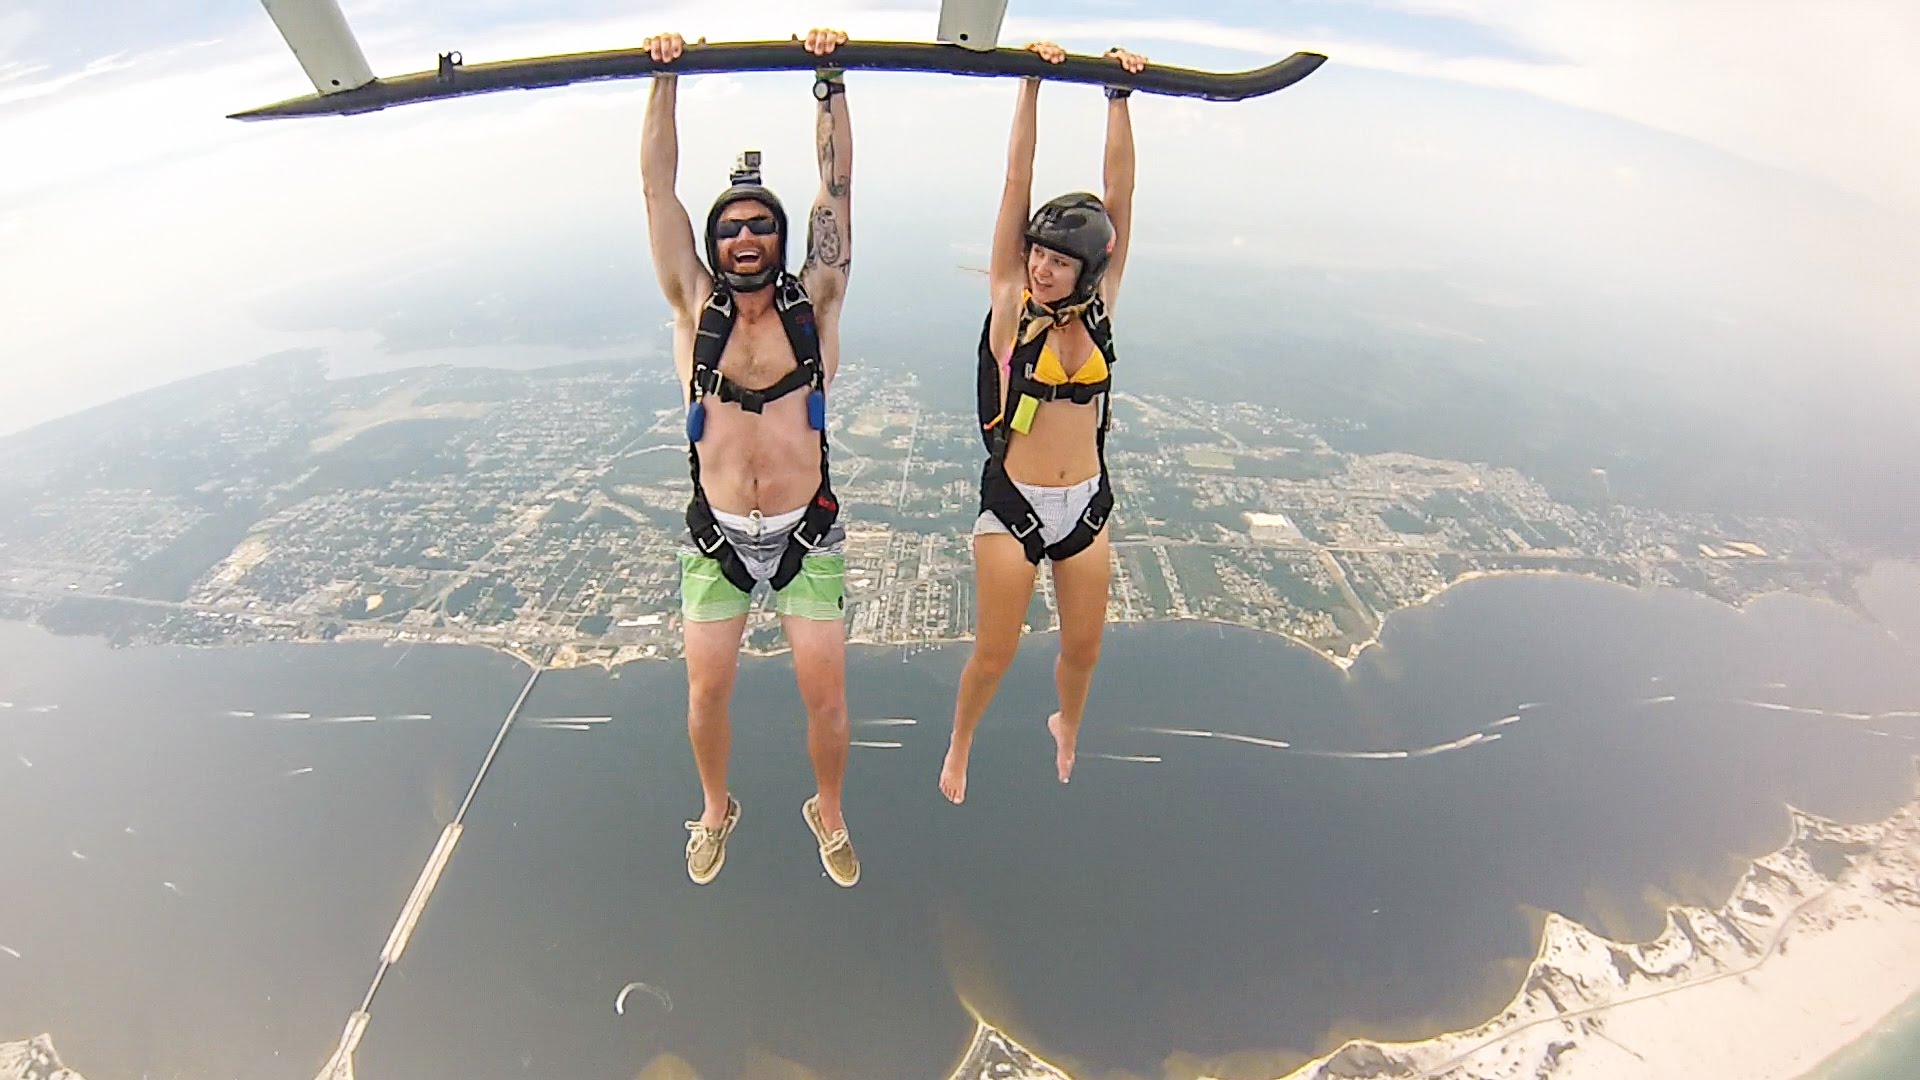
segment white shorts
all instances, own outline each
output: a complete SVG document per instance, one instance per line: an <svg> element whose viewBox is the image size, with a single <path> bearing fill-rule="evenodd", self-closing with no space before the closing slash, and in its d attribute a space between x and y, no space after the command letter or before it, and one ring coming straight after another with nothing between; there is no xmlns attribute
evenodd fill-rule
<svg viewBox="0 0 1920 1080"><path fill-rule="evenodd" d="M1041 523L1040 535L1043 544L1049 546L1061 540L1073 530L1099 490L1101 478L1097 475L1084 482L1066 487L1052 487L1013 482L1032 508ZM974 524L973 535L1010 532L992 511L983 511Z"/></svg>
<svg viewBox="0 0 1920 1080"><path fill-rule="evenodd" d="M792 511L770 516L738 515L712 509L717 525L755 579L762 582L770 580L776 570L785 551L789 537L798 526L807 508L803 506ZM844 549L845 528L837 519L818 548L812 550L811 554L840 554Z"/></svg>

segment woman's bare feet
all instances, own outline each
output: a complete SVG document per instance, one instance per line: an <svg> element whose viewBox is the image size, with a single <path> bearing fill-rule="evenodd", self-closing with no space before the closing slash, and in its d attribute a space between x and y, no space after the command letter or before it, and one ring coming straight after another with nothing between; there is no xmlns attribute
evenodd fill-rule
<svg viewBox="0 0 1920 1080"><path fill-rule="evenodd" d="M1055 712L1048 718L1047 725L1056 743L1056 763L1058 778L1061 783L1068 783L1075 759L1075 747L1077 742L1078 724L1070 726L1066 724L1060 712Z"/></svg>
<svg viewBox="0 0 1920 1080"><path fill-rule="evenodd" d="M940 790L951 802L957 805L964 802L966 783L966 776L970 746L954 742L950 746L943 765L939 783Z"/></svg>

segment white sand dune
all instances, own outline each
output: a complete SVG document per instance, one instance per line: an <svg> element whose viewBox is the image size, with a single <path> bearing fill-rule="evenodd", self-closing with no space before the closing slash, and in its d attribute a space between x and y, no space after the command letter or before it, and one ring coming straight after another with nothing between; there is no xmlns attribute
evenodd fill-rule
<svg viewBox="0 0 1920 1080"><path fill-rule="evenodd" d="M1882 822L1850 827L1794 811L1792 837L1783 848L1756 861L1721 908L1670 908L1666 929L1650 943L1614 943L1559 915L1549 915L1539 949L1518 993L1501 1013L1481 1026L1411 1043L1352 1042L1289 1073L1283 1080L1379 1080L1414 1077L1454 1080L1594 1080L1738 1077L1742 1080L1790 1080L1863 1035L1920 989L1920 800ZM1810 852L1836 843L1866 848L1836 880L1815 869Z"/></svg>

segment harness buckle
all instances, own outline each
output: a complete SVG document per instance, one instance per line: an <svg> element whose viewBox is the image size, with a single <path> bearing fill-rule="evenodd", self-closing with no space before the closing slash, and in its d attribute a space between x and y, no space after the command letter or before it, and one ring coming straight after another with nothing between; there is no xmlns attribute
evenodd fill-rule
<svg viewBox="0 0 1920 1080"><path fill-rule="evenodd" d="M783 275L775 294L776 304L780 311L786 311L808 300L803 286L798 279Z"/></svg>
<svg viewBox="0 0 1920 1080"><path fill-rule="evenodd" d="M732 400L738 403L741 409L746 412L756 414L762 414L767 397L763 391L740 389L736 388L733 393Z"/></svg>
<svg viewBox="0 0 1920 1080"><path fill-rule="evenodd" d="M1012 528L1008 531L1016 538L1022 540L1038 531L1041 527L1041 522L1034 513L1028 512L1027 521L1024 528Z"/></svg>

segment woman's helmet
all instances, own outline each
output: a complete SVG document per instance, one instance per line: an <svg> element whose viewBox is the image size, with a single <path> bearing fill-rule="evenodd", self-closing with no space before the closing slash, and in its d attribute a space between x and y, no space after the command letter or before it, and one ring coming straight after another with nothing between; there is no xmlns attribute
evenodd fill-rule
<svg viewBox="0 0 1920 1080"><path fill-rule="evenodd" d="M1081 267L1073 292L1064 301L1054 306L1055 311L1076 310L1091 301L1110 262L1116 235L1112 222L1101 200L1090 193L1078 192L1056 198L1043 205L1034 214L1026 232L1028 242L1078 260Z"/></svg>

